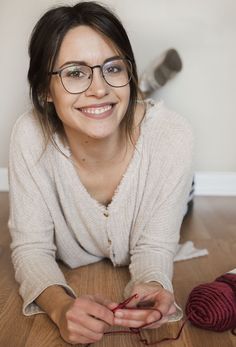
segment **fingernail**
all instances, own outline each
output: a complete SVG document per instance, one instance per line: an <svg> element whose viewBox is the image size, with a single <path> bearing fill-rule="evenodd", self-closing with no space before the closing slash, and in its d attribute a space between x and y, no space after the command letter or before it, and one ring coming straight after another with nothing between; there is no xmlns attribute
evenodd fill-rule
<svg viewBox="0 0 236 347"><path fill-rule="evenodd" d="M123 316L123 312L119 311L116 311L115 313L115 317L122 318Z"/></svg>

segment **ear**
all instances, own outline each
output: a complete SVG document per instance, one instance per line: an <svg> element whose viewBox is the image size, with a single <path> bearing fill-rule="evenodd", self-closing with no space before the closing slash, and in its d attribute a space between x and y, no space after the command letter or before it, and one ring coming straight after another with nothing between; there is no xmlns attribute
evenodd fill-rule
<svg viewBox="0 0 236 347"><path fill-rule="evenodd" d="M47 95L47 102L53 102L53 101L50 90L49 91Z"/></svg>

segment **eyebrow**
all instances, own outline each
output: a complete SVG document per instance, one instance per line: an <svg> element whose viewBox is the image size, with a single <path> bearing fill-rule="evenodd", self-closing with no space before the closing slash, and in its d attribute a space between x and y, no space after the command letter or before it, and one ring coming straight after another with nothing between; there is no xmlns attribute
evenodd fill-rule
<svg viewBox="0 0 236 347"><path fill-rule="evenodd" d="M84 61L72 60L73 61L68 61L64 63L64 64L59 67L59 69L61 69L66 66L71 65L84 65L91 66L89 65ZM116 55L117 56L113 56L108 58L104 60L103 64L108 63L106 62L112 61L118 59L123 59L120 56Z"/></svg>

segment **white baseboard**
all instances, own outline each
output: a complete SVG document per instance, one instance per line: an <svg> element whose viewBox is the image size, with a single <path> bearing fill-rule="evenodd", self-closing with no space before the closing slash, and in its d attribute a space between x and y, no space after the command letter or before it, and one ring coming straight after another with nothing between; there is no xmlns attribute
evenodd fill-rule
<svg viewBox="0 0 236 347"><path fill-rule="evenodd" d="M220 196L236 196L236 172L196 172L195 177L195 195L199 195Z"/></svg>
<svg viewBox="0 0 236 347"><path fill-rule="evenodd" d="M236 196L236 172L195 172L195 195L223 196ZM8 180L8 172L6 168L0 168L0 191L5 192L9 191Z"/></svg>

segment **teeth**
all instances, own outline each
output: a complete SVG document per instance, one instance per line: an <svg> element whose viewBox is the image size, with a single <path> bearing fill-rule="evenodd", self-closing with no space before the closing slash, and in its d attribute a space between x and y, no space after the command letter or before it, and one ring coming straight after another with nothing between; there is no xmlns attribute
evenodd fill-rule
<svg viewBox="0 0 236 347"><path fill-rule="evenodd" d="M108 106L93 108L84 108L80 109L83 111L81 112L87 113L94 114L98 115L103 113L111 109L113 107L110 105L106 105Z"/></svg>

